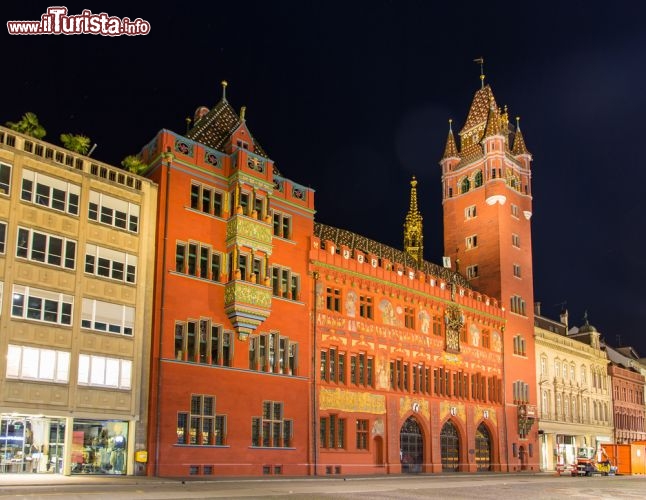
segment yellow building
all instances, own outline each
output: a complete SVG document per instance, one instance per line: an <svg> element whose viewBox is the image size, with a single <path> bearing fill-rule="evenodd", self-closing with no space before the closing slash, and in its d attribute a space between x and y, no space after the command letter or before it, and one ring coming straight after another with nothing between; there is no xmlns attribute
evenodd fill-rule
<svg viewBox="0 0 646 500"><path fill-rule="evenodd" d="M145 446L147 394L149 361L157 186L151 181L0 126L0 352L0 472L85 473L131 474L135 472L134 451Z"/></svg>
<svg viewBox="0 0 646 500"><path fill-rule="evenodd" d="M535 329L537 385L539 403L540 470L555 470L559 464L565 471L576 464L577 447L596 447L601 444L611 442L613 434L611 389L607 371L608 359L606 353L600 349L599 334L595 329L587 324L579 328L575 338L568 336L567 313L562 314L560 323L540 315L540 304L536 304Z"/></svg>

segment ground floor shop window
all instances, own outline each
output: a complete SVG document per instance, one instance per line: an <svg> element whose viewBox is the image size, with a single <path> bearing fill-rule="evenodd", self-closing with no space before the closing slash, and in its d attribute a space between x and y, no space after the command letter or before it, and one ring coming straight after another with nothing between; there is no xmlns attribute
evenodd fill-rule
<svg viewBox="0 0 646 500"><path fill-rule="evenodd" d="M128 422L116 421L75 420L73 427L72 448L71 460L72 464L72 473L117 474L127 474L127 444Z"/></svg>
<svg viewBox="0 0 646 500"><path fill-rule="evenodd" d="M10 415L2 415L0 419L0 473L62 473L65 424L63 419Z"/></svg>

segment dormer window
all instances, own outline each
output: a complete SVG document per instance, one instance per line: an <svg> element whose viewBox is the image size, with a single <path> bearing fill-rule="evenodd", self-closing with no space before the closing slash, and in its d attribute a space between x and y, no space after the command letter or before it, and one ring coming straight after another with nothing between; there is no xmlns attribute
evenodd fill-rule
<svg viewBox="0 0 646 500"><path fill-rule="evenodd" d="M249 149L249 146L247 142L241 140L237 140L236 143L239 148L247 150Z"/></svg>

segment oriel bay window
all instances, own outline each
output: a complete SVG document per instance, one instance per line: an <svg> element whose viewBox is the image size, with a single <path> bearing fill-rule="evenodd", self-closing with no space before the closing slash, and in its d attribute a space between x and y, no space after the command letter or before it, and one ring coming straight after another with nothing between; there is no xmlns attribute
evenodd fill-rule
<svg viewBox="0 0 646 500"><path fill-rule="evenodd" d="M253 370L290 375L297 375L298 351L298 343L290 341L288 337L282 337L277 331L264 334L249 336L249 368Z"/></svg>
<svg viewBox="0 0 646 500"><path fill-rule="evenodd" d="M175 323L175 356L177 360L213 365L231 366L233 354L232 333L223 330L221 325L212 324L210 319L202 319Z"/></svg>
<svg viewBox="0 0 646 500"><path fill-rule="evenodd" d="M191 396L190 407L190 412L178 412L177 417L177 444L202 445L202 446L215 445L225 445L226 437L226 415L216 415L215 397L208 395L194 395Z"/></svg>
<svg viewBox="0 0 646 500"><path fill-rule="evenodd" d="M262 417L252 417L252 446L257 447L292 447L293 431L293 419L285 419L283 414L284 406L282 402L267 401L263 401L262 406Z"/></svg>
<svg viewBox="0 0 646 500"><path fill-rule="evenodd" d="M345 447L346 422L346 418L340 418L335 413L326 417L320 417L320 447L330 449L341 449Z"/></svg>

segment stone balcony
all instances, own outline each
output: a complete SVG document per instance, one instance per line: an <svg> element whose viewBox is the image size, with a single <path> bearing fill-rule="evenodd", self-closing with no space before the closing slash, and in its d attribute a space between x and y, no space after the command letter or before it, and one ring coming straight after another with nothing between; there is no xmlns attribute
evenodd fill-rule
<svg viewBox="0 0 646 500"><path fill-rule="evenodd" d="M224 304L226 313L238 334L239 339L244 340L271 314L272 292L272 287L256 284L238 279L234 279L225 285Z"/></svg>

